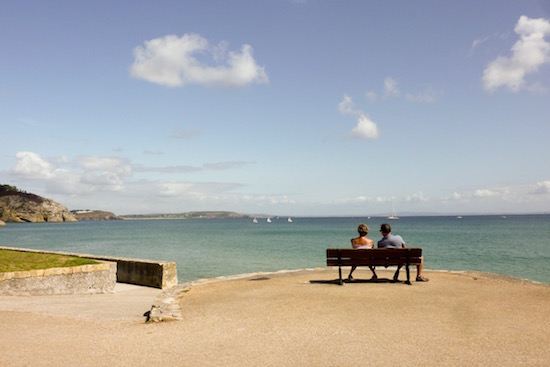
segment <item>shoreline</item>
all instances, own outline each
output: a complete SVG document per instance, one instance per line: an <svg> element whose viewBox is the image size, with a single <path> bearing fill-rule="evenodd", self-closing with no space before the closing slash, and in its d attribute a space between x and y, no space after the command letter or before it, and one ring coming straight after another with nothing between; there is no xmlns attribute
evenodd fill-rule
<svg viewBox="0 0 550 367"><path fill-rule="evenodd" d="M191 285L206 284L216 282L228 281L248 278L258 276L276 275L280 274L306 272L327 271L334 270L337 276L338 267L315 267L313 268L287 269L283 269L275 271L264 271L226 275L204 278L200 278L179 283L178 286L187 284ZM550 283L504 274L489 272L474 270L457 270L435 269L428 269L424 268L422 272L437 273L448 273L460 275L473 275L477 274L484 277L504 280L514 282L524 282L542 285L550 286ZM343 274L349 271L349 267L342 267ZM405 273L400 273L400 282L404 279L403 274ZM415 274L416 271L414 267L411 270L411 274ZM413 285L416 282L412 281Z"/></svg>

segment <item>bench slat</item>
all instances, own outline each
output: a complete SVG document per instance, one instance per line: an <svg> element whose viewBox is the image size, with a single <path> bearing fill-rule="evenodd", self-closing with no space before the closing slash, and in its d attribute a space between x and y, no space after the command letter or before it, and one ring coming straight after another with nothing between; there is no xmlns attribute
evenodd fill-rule
<svg viewBox="0 0 550 367"><path fill-rule="evenodd" d="M342 260L334 259L327 259L327 266L384 266L407 265L407 259L371 259L367 262L363 259L340 259ZM418 258L413 258L408 261L408 265L420 265L422 259Z"/></svg>
<svg viewBox="0 0 550 367"><path fill-rule="evenodd" d="M355 249L345 248L341 249L337 248L328 248L327 251L327 258L336 258L340 256L343 258L347 258L351 257L356 258L391 258L406 257L408 251L409 257L420 257L422 253L422 248L387 249L382 248L368 249Z"/></svg>

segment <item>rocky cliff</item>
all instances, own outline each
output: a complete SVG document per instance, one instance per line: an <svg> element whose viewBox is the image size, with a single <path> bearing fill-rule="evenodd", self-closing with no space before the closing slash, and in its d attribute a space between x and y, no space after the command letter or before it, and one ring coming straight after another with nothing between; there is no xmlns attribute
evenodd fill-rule
<svg viewBox="0 0 550 367"><path fill-rule="evenodd" d="M73 214L64 206L50 199L44 198L37 195L11 190L0 190L0 221L9 222L76 222L77 220Z"/></svg>

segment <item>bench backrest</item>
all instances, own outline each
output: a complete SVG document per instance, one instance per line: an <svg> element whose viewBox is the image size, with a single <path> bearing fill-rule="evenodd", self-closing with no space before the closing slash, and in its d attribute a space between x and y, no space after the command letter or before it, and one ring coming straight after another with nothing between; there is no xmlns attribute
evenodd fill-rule
<svg viewBox="0 0 550 367"><path fill-rule="evenodd" d="M411 264L416 265L421 263L422 248L413 248L391 249L377 248L373 249L329 248L327 251L327 266L337 266L382 265L400 265Z"/></svg>

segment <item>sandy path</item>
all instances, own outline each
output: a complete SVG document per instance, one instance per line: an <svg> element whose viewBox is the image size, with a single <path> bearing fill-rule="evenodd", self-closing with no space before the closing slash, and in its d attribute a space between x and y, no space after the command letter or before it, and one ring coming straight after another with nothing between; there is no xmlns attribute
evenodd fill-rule
<svg viewBox="0 0 550 367"><path fill-rule="evenodd" d="M336 269L260 275L249 278L196 284L181 299L184 321L143 324L142 309L136 310L136 298L110 305L114 310L106 317L98 316L106 301L98 299L87 307L96 311L75 315L61 309L56 313L35 300L30 307L9 308L4 297L0 297L0 366L104 366L361 366L414 365L437 366L547 366L550 359L550 286L476 273L425 272L431 282L414 284L360 283L341 286L322 282L336 278ZM369 274L358 269L356 279ZM391 277L391 273L381 272L383 276Z"/></svg>

